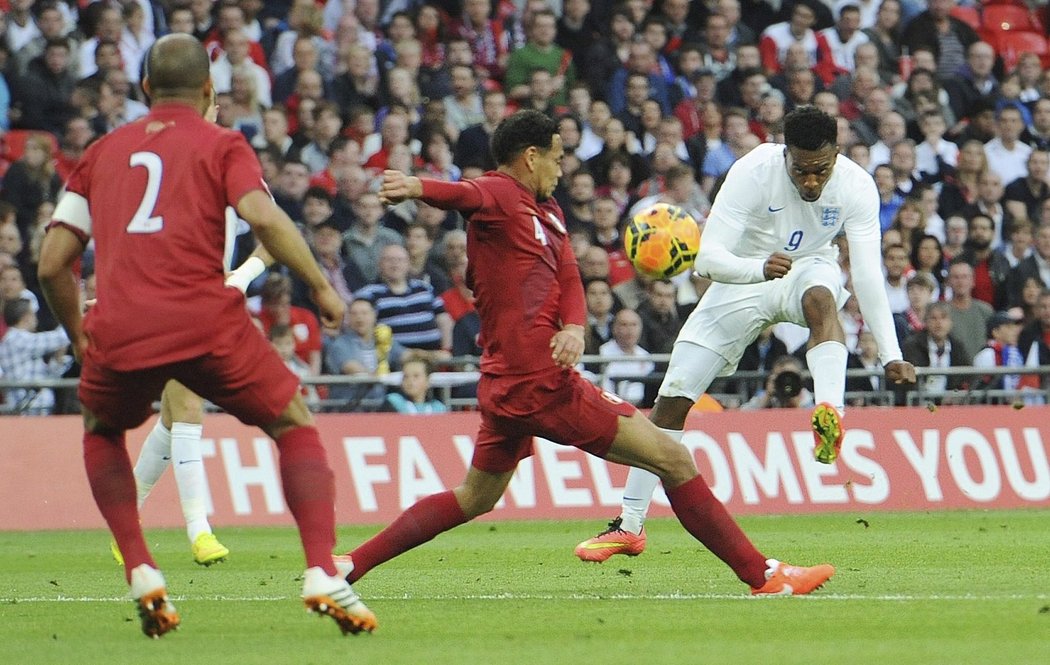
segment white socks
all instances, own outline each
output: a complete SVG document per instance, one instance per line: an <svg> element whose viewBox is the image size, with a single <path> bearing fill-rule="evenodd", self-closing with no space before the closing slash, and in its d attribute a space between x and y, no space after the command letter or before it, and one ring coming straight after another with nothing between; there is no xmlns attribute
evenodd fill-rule
<svg viewBox="0 0 1050 665"><path fill-rule="evenodd" d="M137 493L137 505L140 510L150 492L170 462L171 456L171 433L158 417L155 427L151 430L146 439L134 469Z"/></svg>
<svg viewBox="0 0 1050 665"><path fill-rule="evenodd" d="M839 341L825 341L808 350L806 354L807 363L813 379L814 389L814 401L818 404L825 402L834 406L841 416L844 410L845 376L848 352L845 346Z"/></svg>
<svg viewBox="0 0 1050 665"><path fill-rule="evenodd" d="M171 454L173 469L190 542L194 542L200 533L212 532L207 520L206 492L207 488L201 450L202 425L174 422L171 431Z"/></svg>
<svg viewBox="0 0 1050 665"><path fill-rule="evenodd" d="M658 476L642 469L632 467L629 471L623 495L621 518L621 529L635 534L640 533L652 499L652 495L660 481ZM681 430L659 429L671 437L676 443L680 443L685 432Z"/></svg>
<svg viewBox="0 0 1050 665"><path fill-rule="evenodd" d="M173 466L176 483L187 528L187 534L192 544L200 533L211 532L207 517L207 486L201 451L202 425L177 422L173 423L170 432L159 418L155 426L148 435L134 469L137 492L138 507L141 508L150 492L169 464Z"/></svg>

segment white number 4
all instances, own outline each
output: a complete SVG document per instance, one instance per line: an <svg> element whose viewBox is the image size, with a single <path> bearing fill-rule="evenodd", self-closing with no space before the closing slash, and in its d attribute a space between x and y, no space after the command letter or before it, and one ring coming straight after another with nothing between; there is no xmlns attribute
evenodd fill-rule
<svg viewBox="0 0 1050 665"><path fill-rule="evenodd" d="M150 152L138 152L131 154L129 162L131 167L142 166L147 169L147 181L141 202L126 229L128 233L137 233L141 234L156 233L162 229L164 221L162 216L154 216L153 213L159 196L163 167L161 159L157 154Z"/></svg>
<svg viewBox="0 0 1050 665"><path fill-rule="evenodd" d="M539 220L533 215L534 227L534 232L535 238L539 241L541 245L546 246L548 242L547 236Z"/></svg>

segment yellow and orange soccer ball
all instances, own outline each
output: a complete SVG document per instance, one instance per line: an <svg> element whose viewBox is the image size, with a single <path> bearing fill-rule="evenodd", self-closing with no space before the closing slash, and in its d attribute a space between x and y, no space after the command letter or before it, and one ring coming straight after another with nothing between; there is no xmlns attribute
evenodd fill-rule
<svg viewBox="0 0 1050 665"><path fill-rule="evenodd" d="M657 279L673 277L692 267L700 247L701 232L697 223L689 214L679 207L664 203L657 203L638 212L627 223L624 235L625 250L628 258L639 273L650 278Z"/></svg>

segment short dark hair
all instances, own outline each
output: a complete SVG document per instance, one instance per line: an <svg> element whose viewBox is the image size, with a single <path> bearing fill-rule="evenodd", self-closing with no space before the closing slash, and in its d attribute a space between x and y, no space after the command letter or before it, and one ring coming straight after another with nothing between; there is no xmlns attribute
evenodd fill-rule
<svg viewBox="0 0 1050 665"><path fill-rule="evenodd" d="M12 327L18 324L26 315L32 311L32 306L29 300L20 298L9 301L4 307L3 314L5 323L8 327Z"/></svg>
<svg viewBox="0 0 1050 665"><path fill-rule="evenodd" d="M581 120L573 113L565 113L558 116L556 120L560 126L561 121L568 120L573 122L576 126L578 132L583 133L583 124Z"/></svg>
<svg viewBox="0 0 1050 665"><path fill-rule="evenodd" d="M303 199L316 199L325 201L330 207L333 203L333 198L329 191L325 187L319 186L310 186L305 193Z"/></svg>
<svg viewBox="0 0 1050 665"><path fill-rule="evenodd" d="M837 123L836 119L813 106L799 106L784 117L784 129L785 141L788 146L805 150L819 150L829 145L833 146L837 145Z"/></svg>
<svg viewBox="0 0 1050 665"><path fill-rule="evenodd" d="M928 304L925 312L923 318L924 321L929 319L932 313L938 312L949 317L951 316L951 309L952 305L945 301L935 301Z"/></svg>
<svg viewBox="0 0 1050 665"><path fill-rule="evenodd" d="M46 40L45 49L56 48L64 48L68 51L70 51L71 47L69 39L65 37L54 37Z"/></svg>
<svg viewBox="0 0 1050 665"><path fill-rule="evenodd" d="M493 134L491 141L491 151L497 163L501 165L507 165L530 146L545 152L551 149L554 136L558 129L555 121L541 112L529 109L517 112L500 122Z"/></svg>

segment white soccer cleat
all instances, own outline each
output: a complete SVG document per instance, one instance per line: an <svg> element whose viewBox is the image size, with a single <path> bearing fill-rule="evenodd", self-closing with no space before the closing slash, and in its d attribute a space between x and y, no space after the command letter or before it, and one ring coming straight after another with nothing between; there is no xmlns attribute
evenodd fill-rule
<svg viewBox="0 0 1050 665"><path fill-rule="evenodd" d="M343 634L356 634L363 631L371 633L377 626L376 617L361 600L344 577L327 575L321 567L313 567L305 570L302 597L308 611L332 617L339 626Z"/></svg>

